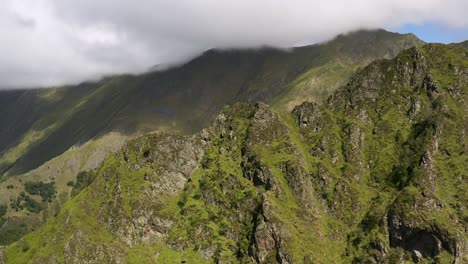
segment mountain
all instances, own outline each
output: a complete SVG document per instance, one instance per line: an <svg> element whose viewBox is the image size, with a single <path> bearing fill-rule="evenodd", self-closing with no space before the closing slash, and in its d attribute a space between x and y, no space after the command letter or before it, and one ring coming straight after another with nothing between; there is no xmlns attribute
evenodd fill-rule
<svg viewBox="0 0 468 264"><path fill-rule="evenodd" d="M223 109L211 126L190 137L161 131L131 140L119 151L110 155L98 169L86 173L82 191L65 203L58 214L43 227L5 248L1 254L7 263L126 263L394 263L412 262L433 263L466 263L468 259L467 208L468 201L467 188L468 141L465 132L468 128L466 101L468 88L468 54L466 49L452 45L429 44L405 50L392 60L379 60L360 70L322 103L306 102L295 107L290 113L276 110L263 103L251 104L239 103Z"/></svg>
<svg viewBox="0 0 468 264"><path fill-rule="evenodd" d="M209 123L224 105L240 101L248 102L277 100L280 107L283 103L282 98L287 98L286 102L302 100L304 92L311 95L305 99L315 98L318 94L322 99L339 83L351 75L357 67L366 65L374 59L393 56L403 49L422 43L413 35L401 35L380 30L378 31L362 31L340 36L328 43L292 49L288 51L266 48L255 50L210 50L184 65L164 71L135 76L126 75L111 77L96 83L85 83L75 86L48 89L5 91L0 91L0 173L3 179L24 173L36 168L48 160L61 154L71 147L112 131L127 135L139 134L162 128L181 131L183 133L193 133Z"/></svg>
<svg viewBox="0 0 468 264"><path fill-rule="evenodd" d="M125 75L108 77L98 82L89 82L78 85L43 89L0 91L0 205L7 208L0 225L0 245L8 244L41 226L47 219L56 214L63 203L73 196L74 185L80 172L96 169L108 154L121 148L126 141L140 135L156 130L176 131L181 134L191 134L208 125L225 105L237 102L266 101L277 111L287 113L296 105L307 100L320 103L359 68L378 58L392 58L402 50L423 43L411 34L402 35L381 30L371 31L360 31L340 36L326 43L284 50L269 48L245 50L209 50L186 64L160 71L169 65L157 65L151 70L160 70L137 76ZM26 184L47 189L47 199L28 191Z"/></svg>

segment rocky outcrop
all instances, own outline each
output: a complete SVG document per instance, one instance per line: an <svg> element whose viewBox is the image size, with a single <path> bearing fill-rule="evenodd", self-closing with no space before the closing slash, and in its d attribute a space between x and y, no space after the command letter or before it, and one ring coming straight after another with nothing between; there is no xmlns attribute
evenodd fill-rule
<svg viewBox="0 0 468 264"><path fill-rule="evenodd" d="M92 243L88 235L81 230L77 229L71 236L65 244L63 250L64 257L65 263L77 263L96 264L105 262L110 263L114 263L119 264L123 263L124 256L122 251L117 250L112 246L105 244L96 244ZM60 263L55 256L50 256L46 262L51 263Z"/></svg>
<svg viewBox="0 0 468 264"><path fill-rule="evenodd" d="M242 164L243 172L244 176L251 181L252 181L255 186L259 186L265 188L265 190L270 191L270 190L279 198L283 198L285 194L283 189L282 189L278 180L273 174L269 168L264 164L255 156L247 156Z"/></svg>
<svg viewBox="0 0 468 264"><path fill-rule="evenodd" d="M460 140L466 144L466 139L461 139L460 134L463 130L449 129L446 124L451 123L458 127L467 121L453 112L456 107L462 112L466 112L462 102L467 99L465 93L459 91L467 89L466 74L456 66L444 64L443 69L433 69L435 64L445 63L444 59L431 57L436 52L442 50L441 46L434 45L423 49L414 48L404 52L394 60L374 63L357 75L342 89L333 95L323 107L309 103L296 107L293 113L305 139L311 142L318 142L309 153L322 159L314 175L315 190L320 193L330 211L338 217L349 214L349 207L356 213L368 211L360 223L360 232L380 232L389 237L387 242L368 235L357 234L358 238L349 238L357 244L349 248L369 248L364 255L356 253L355 261L367 261L380 262L390 258L396 258L395 248L402 248L418 262L424 259L438 259L443 251L453 256L443 261L459 263L464 257L456 252L456 248L465 247L466 233L458 223L463 220L454 216L441 197L447 181L458 177L442 167L440 156L441 144ZM363 204L363 185L384 188L389 184L388 178L399 188L400 195L391 191L387 195L401 197L386 205L370 207ZM335 144L330 138L330 134L339 139L343 144ZM442 75L457 81L448 82L438 79ZM341 170L337 172L330 168L341 164ZM409 133L405 140L401 133L405 129ZM383 221L386 210L390 210L387 221ZM336 113L332 116L328 115L330 108ZM399 208L398 214L393 211L394 206ZM440 220L448 216L451 221ZM458 192L462 190L453 186ZM445 72L447 66L450 73ZM458 194L455 199L461 199ZM465 232L464 237L459 234Z"/></svg>
<svg viewBox="0 0 468 264"><path fill-rule="evenodd" d="M172 224L173 220L158 216L158 208L164 205L163 197L174 196L183 188L193 172L198 166L203 156L204 150L200 137L194 136L189 138L159 133L129 142L116 157L120 163L117 168L112 167L102 173L104 181L97 180L96 185L102 186L109 192L100 199L110 199L114 202L102 204L100 211L100 221L106 224L110 231L120 238L126 245L133 246L139 243L154 243L163 241ZM137 186L125 186L125 177L138 177L138 179L131 179ZM135 192L140 193L145 199L132 199L131 195Z"/></svg>
<svg viewBox="0 0 468 264"><path fill-rule="evenodd" d="M289 236L287 228L279 223L272 221L273 211L274 209L268 200L268 195L263 195L263 202L258 212L255 216L255 232L254 232L250 249L250 254L257 263L292 263L288 253L284 251L283 239Z"/></svg>
<svg viewBox="0 0 468 264"><path fill-rule="evenodd" d="M5 257L5 253L3 249L3 247L1 247L0 250L0 264L5 264L6 262Z"/></svg>

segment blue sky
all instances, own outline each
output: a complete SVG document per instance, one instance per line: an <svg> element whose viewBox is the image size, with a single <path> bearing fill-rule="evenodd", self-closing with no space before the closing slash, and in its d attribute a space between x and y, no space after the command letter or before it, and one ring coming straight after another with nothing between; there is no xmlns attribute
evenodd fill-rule
<svg viewBox="0 0 468 264"><path fill-rule="evenodd" d="M426 23L422 24L406 24L398 28L391 30L401 33L412 33L416 35L421 39L426 42L450 43L459 42L463 41L468 40L468 27L464 27L458 28L448 27L438 23Z"/></svg>

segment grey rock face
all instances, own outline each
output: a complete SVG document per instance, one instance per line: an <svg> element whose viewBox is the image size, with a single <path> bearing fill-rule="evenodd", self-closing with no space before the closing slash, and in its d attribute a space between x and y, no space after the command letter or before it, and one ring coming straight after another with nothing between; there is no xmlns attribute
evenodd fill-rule
<svg viewBox="0 0 468 264"><path fill-rule="evenodd" d="M64 246L64 255L65 263L76 263L97 264L105 262L115 263L118 264L123 263L124 256L123 252L116 249L105 244L98 244L92 243L89 237L81 230L78 230L72 234L72 235Z"/></svg>
<svg viewBox="0 0 468 264"><path fill-rule="evenodd" d="M0 264L4 264L6 263L4 251L2 247L0 247Z"/></svg>
<svg viewBox="0 0 468 264"><path fill-rule="evenodd" d="M280 223L272 221L273 208L268 200L268 196L263 195L263 203L256 217L256 226L254 236L254 240L251 247L252 256L256 263L268 263L274 261L281 263L291 263L291 261L287 254L282 247L282 242L290 236L285 226Z"/></svg>
<svg viewBox="0 0 468 264"><path fill-rule="evenodd" d="M311 127L313 132L318 132L322 130L324 124L321 121L321 116L320 107L315 103L306 102L294 108L292 112L296 119L297 124L304 127Z"/></svg>
<svg viewBox="0 0 468 264"><path fill-rule="evenodd" d="M163 197L176 195L185 185L191 174L197 167L203 157L204 149L202 141L199 136L187 137L176 136L160 133L130 142L122 149L122 155L127 164L128 173L137 175L141 174L143 179L149 183L138 191L144 195L144 200L134 201L130 218L123 205L116 207L114 211L103 210L101 221L127 245L131 246L141 243L163 242L172 224L172 220L158 216L158 206L164 203ZM124 192L130 190L122 190L119 182L122 178L128 176L110 171L102 178L110 180L98 183L108 185L108 181L114 181L115 191L112 197L117 204L122 203L124 199ZM136 159L130 162L131 157Z"/></svg>
<svg viewBox="0 0 468 264"><path fill-rule="evenodd" d="M270 169L266 166L254 156L246 156L242 164L243 169L243 173L246 178L253 182L255 186L261 186L268 190L273 191L278 198L284 198L284 191L281 187L277 178L273 174Z"/></svg>

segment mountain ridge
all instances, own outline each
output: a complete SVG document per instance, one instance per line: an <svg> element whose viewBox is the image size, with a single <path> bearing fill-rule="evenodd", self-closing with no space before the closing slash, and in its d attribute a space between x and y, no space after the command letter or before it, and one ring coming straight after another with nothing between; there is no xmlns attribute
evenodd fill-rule
<svg viewBox="0 0 468 264"><path fill-rule="evenodd" d="M364 66L373 59L388 56L393 56L401 50L422 43L410 35L401 35L380 30L381 31L361 31L342 36L325 44L297 48L290 52L272 49L237 51L215 51L206 53L179 67L169 69L163 72L149 73L137 76L122 75L95 83L82 83L76 89L71 86L64 90L58 89L35 91L1 91L0 96L9 102L1 106L2 118L0 123L7 124L0 132L2 136L0 140L0 171L3 180L10 175L17 175L38 167L46 161L60 154L73 145L79 144L108 131L115 131L128 134L147 132L163 127L193 133L208 123L225 104L241 101L271 101L286 89L291 90L287 95L289 101L299 101L293 88L287 87L297 76L314 67L319 68L324 63L331 61L338 52L347 66L338 66L341 70L319 88L303 86L303 93L320 88L322 97L326 97L328 84L349 77L358 65ZM16 104L24 107L17 112ZM280 100L276 99L280 108L283 104ZM23 120L20 124L16 124L15 120ZM336 70L333 63L331 71ZM55 105L55 101L63 103Z"/></svg>

